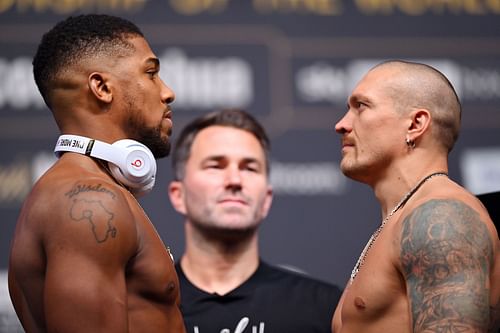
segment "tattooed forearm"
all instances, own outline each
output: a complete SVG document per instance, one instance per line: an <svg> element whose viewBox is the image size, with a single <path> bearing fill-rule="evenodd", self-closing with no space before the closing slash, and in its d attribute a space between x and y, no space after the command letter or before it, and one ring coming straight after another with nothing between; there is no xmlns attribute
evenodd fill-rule
<svg viewBox="0 0 500 333"><path fill-rule="evenodd" d="M112 221L114 217L114 214L105 208L100 201L79 200L75 199L70 210L70 218L76 221L87 221L91 227L92 232L96 241L99 243L105 242L109 236L115 238L118 230L113 226Z"/></svg>
<svg viewBox="0 0 500 333"><path fill-rule="evenodd" d="M493 245L487 229L477 213L463 202L455 200L431 200L417 208L404 220L401 241L401 258L410 297L414 332L486 332L489 319L489 294L488 285L489 269L493 256Z"/></svg>
<svg viewBox="0 0 500 333"><path fill-rule="evenodd" d="M114 200L116 196L111 190L110 190L102 186L102 184L92 185L83 184L79 184L74 186L71 190L64 194L70 198L74 196L83 192L97 192L109 194Z"/></svg>

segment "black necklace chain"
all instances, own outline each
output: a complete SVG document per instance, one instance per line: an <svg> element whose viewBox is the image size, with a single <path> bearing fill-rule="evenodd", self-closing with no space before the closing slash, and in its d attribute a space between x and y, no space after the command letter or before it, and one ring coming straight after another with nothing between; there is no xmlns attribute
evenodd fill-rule
<svg viewBox="0 0 500 333"><path fill-rule="evenodd" d="M365 258L370 248L371 248L389 219L403 206L422 185L426 182L434 177L439 176L448 176L448 174L444 172L436 172L427 176L422 179L412 188L403 197L387 216L383 220L380 225L375 231L370 238L367 244L366 244L351 273L350 282L352 284L362 265L364 264Z"/></svg>

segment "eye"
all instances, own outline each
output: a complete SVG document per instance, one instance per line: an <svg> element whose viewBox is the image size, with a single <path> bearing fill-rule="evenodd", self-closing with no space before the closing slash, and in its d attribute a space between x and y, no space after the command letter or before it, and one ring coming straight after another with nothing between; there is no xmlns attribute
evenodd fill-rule
<svg viewBox="0 0 500 333"><path fill-rule="evenodd" d="M366 108L368 105L365 103L361 101L357 101L356 103L356 107L358 110L362 110Z"/></svg>
<svg viewBox="0 0 500 333"><path fill-rule="evenodd" d="M209 159L205 161L204 160L203 166L202 164L203 169L210 170L219 170L223 169L227 166L227 162L223 159L220 159L217 158L213 159Z"/></svg>
<svg viewBox="0 0 500 333"><path fill-rule="evenodd" d="M243 166L243 168L244 170L249 171L254 173L258 173L262 170L261 169L258 163L248 163Z"/></svg>
<svg viewBox="0 0 500 333"><path fill-rule="evenodd" d="M223 167L218 163L207 163L205 166L206 169L220 169Z"/></svg>
<svg viewBox="0 0 500 333"><path fill-rule="evenodd" d="M159 72L160 71L155 69L153 70L149 70L146 72L152 79L157 77Z"/></svg>

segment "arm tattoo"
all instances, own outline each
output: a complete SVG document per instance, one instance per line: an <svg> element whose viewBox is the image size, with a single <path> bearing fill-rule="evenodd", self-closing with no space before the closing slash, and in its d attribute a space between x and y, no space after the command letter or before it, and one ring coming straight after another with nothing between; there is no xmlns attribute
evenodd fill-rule
<svg viewBox="0 0 500 333"><path fill-rule="evenodd" d="M106 241L110 235L114 239L115 238L118 230L113 226L112 221L114 217L114 214L106 209L103 205L101 201L78 199L74 199L70 211L70 218L76 221L87 221L91 227L92 232L97 243L102 243ZM106 220L105 224L102 220Z"/></svg>
<svg viewBox="0 0 500 333"><path fill-rule="evenodd" d="M486 332L489 319L489 292L488 288L489 268L493 259L493 244L485 225L480 219L479 214L463 202L456 200L430 200L415 209L403 222L401 242L401 258L411 304L411 312L414 332Z"/></svg>

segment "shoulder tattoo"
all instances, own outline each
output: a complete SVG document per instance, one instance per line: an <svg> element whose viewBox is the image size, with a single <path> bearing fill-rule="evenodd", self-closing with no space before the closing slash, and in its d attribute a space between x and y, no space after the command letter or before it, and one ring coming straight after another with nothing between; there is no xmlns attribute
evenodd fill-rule
<svg viewBox="0 0 500 333"><path fill-rule="evenodd" d="M116 197L116 194L112 192L112 191L101 184L90 185L88 184L77 184L73 186L71 190L65 193L67 197L71 198L81 193L91 192L104 193L108 195L113 199L117 198Z"/></svg>
<svg viewBox="0 0 500 333"><path fill-rule="evenodd" d="M83 222L87 223L91 230L94 238L97 243L101 243L105 242L110 238L115 238L117 234L117 229L114 225L114 219L115 215L110 209L105 206L105 202L110 200L100 200L96 193L101 193L113 200L116 198L116 194L111 190L101 184L92 185L86 184L76 184L72 189L64 194L71 200L69 214L70 219L77 222Z"/></svg>
<svg viewBox="0 0 500 333"><path fill-rule="evenodd" d="M463 332L467 331L482 332L487 329L489 318L489 297L488 282L490 266L493 259L493 244L486 226L481 220L479 214L464 202L448 199L450 200L431 200L414 209L403 221L400 249L401 261L407 284L410 299L413 328L415 332Z"/></svg>
<svg viewBox="0 0 500 333"><path fill-rule="evenodd" d="M83 221L89 224L91 228L94 237L97 243L103 243L110 237L115 238L118 230L113 225L114 214L106 209L103 205L101 201L93 200L89 201L84 199L74 199L70 211L70 217L75 221Z"/></svg>

